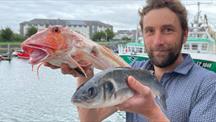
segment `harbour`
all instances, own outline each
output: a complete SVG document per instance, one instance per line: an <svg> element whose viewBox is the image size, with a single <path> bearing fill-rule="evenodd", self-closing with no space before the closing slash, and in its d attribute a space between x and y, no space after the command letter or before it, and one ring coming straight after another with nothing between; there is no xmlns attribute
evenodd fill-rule
<svg viewBox="0 0 216 122"><path fill-rule="evenodd" d="M27 60L19 59L14 56L10 62L6 61L1 61L0 64L0 109L0 122L18 122L41 121L50 121L79 122L78 114L75 106L71 102L71 95L75 92L76 88L76 83L75 78L69 75L63 75L60 70L53 70L49 68L42 66L39 71L39 77L38 79L36 70L32 71L32 67ZM117 112L103 122L109 122L113 121L124 122L124 112L120 113ZM36 67L33 68L36 69Z"/></svg>
<svg viewBox="0 0 216 122"><path fill-rule="evenodd" d="M87 37L93 39L95 31L96 34L101 34L101 37L94 39L94 41L102 45L110 48L128 63L130 63L136 60L140 61L147 60L148 56L144 48L143 40L138 39L142 39L142 35L138 36L135 33L127 33L128 31L137 32L138 18L137 11L139 6L143 5L143 1L127 1L122 3L106 1L101 2L95 1L81 3L72 1L68 2L56 1L40 1L38 2L29 0L31 1L17 1L17 7L9 2L0 2L4 6L8 6L11 11L8 11L8 7L0 7L1 11L7 15L4 20L15 20L17 24L8 23L2 23L0 34L1 34L4 27L13 29L14 33L22 35L23 39L19 40L5 40L0 37L0 109L0 122L29 122L33 121L46 122L54 122L58 121L67 122L80 122L76 106L71 103L71 98L76 89L76 79L70 75L63 75L59 69L54 70L47 67L41 66L39 72L39 77L37 74L37 66L32 67L28 61L29 55L23 55L23 51L20 46L20 43L27 37L29 30L35 28L39 31L45 29L49 26L62 25L67 27L74 31L78 31ZM200 23L193 24L190 31L190 37L184 46L182 52L186 53L190 53L196 63L201 66L216 73L216 23L210 23L216 19L206 18L202 16L199 21ZM119 112L119 110L102 122L125 122L125 112ZM194 6L196 3L192 6L187 8L192 8L196 11L192 13L199 13L203 16L203 9L207 6L214 9L215 3L214 1L211 5L207 4L201 5L201 10L197 10ZM117 30L126 32L121 34L115 32L116 35L112 39L106 30L113 30L113 32ZM59 11L57 4L63 6L64 10ZM24 4L26 8L22 11L18 11L19 8L23 8ZM78 13L81 5L82 5L82 13ZM27 13L34 16L24 17ZM49 4L50 8L46 9L45 5ZM113 21L116 19L122 19L122 21ZM116 12L120 9L125 10L121 12ZM189 17L191 20L197 17ZM16 54L20 52L21 57ZM94 69L97 73L100 70ZM90 15L88 12L95 13ZM20 15L13 13L21 13ZM7 16L12 14L15 16ZM17 10L13 11L15 7Z"/></svg>

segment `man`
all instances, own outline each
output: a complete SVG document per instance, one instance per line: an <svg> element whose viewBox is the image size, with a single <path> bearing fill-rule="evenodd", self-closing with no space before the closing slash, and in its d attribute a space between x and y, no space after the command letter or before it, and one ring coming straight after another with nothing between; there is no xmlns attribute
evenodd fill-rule
<svg viewBox="0 0 216 122"><path fill-rule="evenodd" d="M216 115L215 117L216 109L216 74L206 70L193 63L190 55L181 53L182 44L186 42L188 33L187 18L187 13L185 8L178 0L148 0L146 5L140 12L141 19L140 24L144 38L145 48L149 56L150 60L146 62L136 62L131 65L135 68L151 69L158 80L167 91L168 95L166 102L167 106L167 110L164 113L157 104L149 87L143 85L131 76L128 79L128 83L130 88L135 91L135 95L127 101L120 105L108 108L96 109L91 109L77 108L80 116L80 120L84 122L96 122L101 121L113 113L118 109L127 112L126 117L126 121L131 122L156 121L154 122L167 121L181 122L190 121L216 121ZM80 76L75 70L69 69L67 65L62 65L61 69L64 74L73 74L74 76ZM88 73L89 77L93 75L92 69L88 66L84 68ZM82 77L78 77L78 85L82 84L87 79Z"/></svg>

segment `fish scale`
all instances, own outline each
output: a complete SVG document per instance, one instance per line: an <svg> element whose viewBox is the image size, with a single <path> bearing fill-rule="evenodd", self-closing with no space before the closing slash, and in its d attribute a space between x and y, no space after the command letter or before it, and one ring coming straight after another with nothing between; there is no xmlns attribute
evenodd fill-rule
<svg viewBox="0 0 216 122"><path fill-rule="evenodd" d="M97 108L113 106L117 105L122 103L128 99L133 96L134 92L128 87L127 80L128 76L132 76L143 84L149 87L150 87L153 92L159 99L159 105L164 109L162 110L166 110L166 99L167 95L165 90L152 74L151 72L146 70L140 69L134 69L123 67L121 68L110 68L100 72L96 74L77 89L72 98L72 102L77 106L78 106L86 108ZM83 97L87 99L82 99Z"/></svg>

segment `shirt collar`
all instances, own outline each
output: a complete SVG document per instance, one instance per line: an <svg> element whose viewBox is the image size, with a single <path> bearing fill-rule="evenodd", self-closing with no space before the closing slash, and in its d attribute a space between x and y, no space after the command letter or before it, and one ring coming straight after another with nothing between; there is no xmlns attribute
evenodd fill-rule
<svg viewBox="0 0 216 122"><path fill-rule="evenodd" d="M188 74L188 73L192 67L194 65L193 60L189 54L183 54L185 53L182 54L184 59L182 63L175 68L173 72L184 75ZM151 62L149 61L151 60L149 60L145 63L144 68L149 70L153 70L153 66Z"/></svg>
<svg viewBox="0 0 216 122"><path fill-rule="evenodd" d="M188 73L191 69L194 64L193 60L189 54L183 54L184 61L179 65L175 68L174 72L185 75L188 74Z"/></svg>

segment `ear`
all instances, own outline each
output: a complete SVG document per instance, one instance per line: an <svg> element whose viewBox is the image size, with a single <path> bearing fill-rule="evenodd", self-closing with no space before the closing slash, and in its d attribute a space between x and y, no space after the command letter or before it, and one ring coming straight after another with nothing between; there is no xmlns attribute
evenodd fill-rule
<svg viewBox="0 0 216 122"><path fill-rule="evenodd" d="M188 36L188 30L185 30L183 33L183 43L186 43Z"/></svg>

